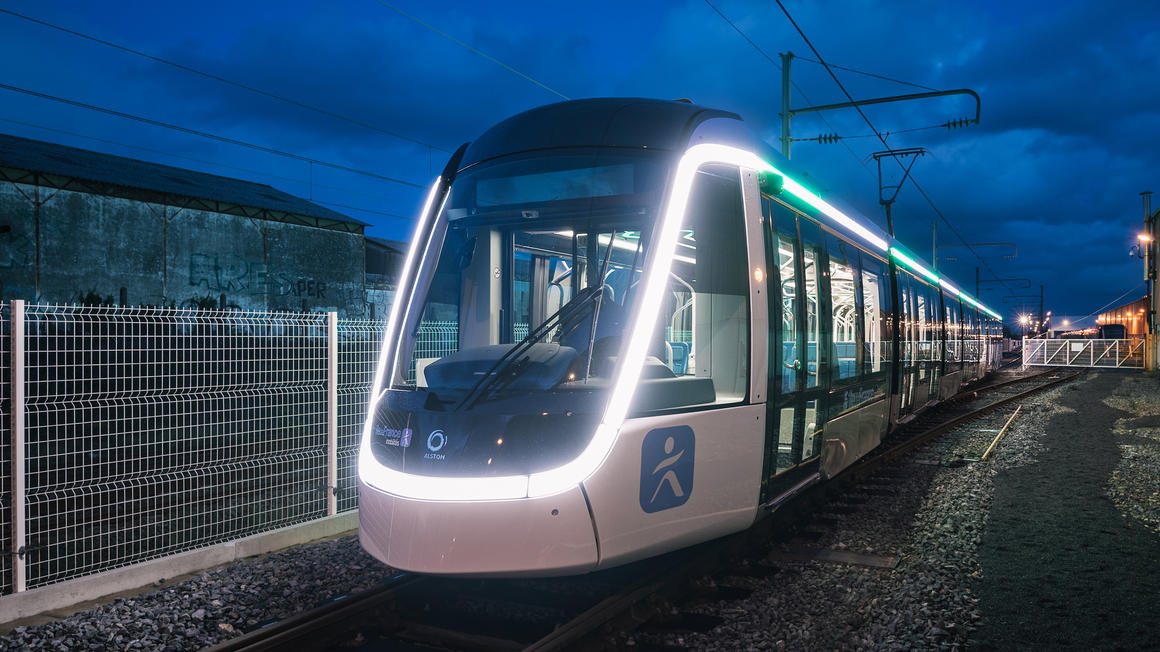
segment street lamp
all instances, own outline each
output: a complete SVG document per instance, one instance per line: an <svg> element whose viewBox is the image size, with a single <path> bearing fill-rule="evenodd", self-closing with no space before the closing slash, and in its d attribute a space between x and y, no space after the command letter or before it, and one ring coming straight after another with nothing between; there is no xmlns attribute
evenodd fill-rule
<svg viewBox="0 0 1160 652"><path fill-rule="evenodd" d="M1018 320L1022 327L1022 334L1025 338L1027 327L1030 322L1030 316L1025 313L1019 316Z"/></svg>

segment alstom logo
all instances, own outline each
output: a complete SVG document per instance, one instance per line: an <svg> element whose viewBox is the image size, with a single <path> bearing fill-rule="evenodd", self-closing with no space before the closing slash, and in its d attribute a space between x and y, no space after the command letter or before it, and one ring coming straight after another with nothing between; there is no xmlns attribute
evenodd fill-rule
<svg viewBox="0 0 1160 652"><path fill-rule="evenodd" d="M427 447L429 452L424 455L424 459L437 460L445 460L445 455L439 452L447 444L447 437L442 430L434 430L429 435L427 439Z"/></svg>

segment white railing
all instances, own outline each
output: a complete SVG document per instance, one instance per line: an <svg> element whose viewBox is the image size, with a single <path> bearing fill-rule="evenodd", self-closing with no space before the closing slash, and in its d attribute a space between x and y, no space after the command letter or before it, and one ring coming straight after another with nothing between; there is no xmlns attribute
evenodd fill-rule
<svg viewBox="0 0 1160 652"><path fill-rule="evenodd" d="M1024 366L1057 366L1143 369L1145 365L1145 348L1145 338L1112 339L1061 339L1023 338L1022 354Z"/></svg>
<svg viewBox="0 0 1160 652"><path fill-rule="evenodd" d="M0 561L0 594L17 592L349 511L357 506L356 459L358 441L382 332L378 322L337 320L335 315L133 308L29 305L16 301L0 307L0 543L6 552Z"/></svg>

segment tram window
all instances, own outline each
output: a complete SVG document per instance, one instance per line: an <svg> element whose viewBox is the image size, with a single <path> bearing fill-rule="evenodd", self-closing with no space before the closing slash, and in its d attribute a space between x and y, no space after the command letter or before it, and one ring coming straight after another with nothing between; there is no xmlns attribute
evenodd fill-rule
<svg viewBox="0 0 1160 652"><path fill-rule="evenodd" d="M782 329L782 348L783 354L782 393L797 391L797 375L795 370L799 368L798 353L796 345L797 305L798 299L794 255L794 239L780 234L777 239L778 245L777 253L782 293L782 309L781 313Z"/></svg>
<svg viewBox="0 0 1160 652"><path fill-rule="evenodd" d="M641 390L653 392L647 385L657 384L655 391L667 393L666 404L671 407L709 403L734 403L745 399L748 384L749 334L748 285L744 218L739 171L735 166L706 166L696 175L660 318L666 338L649 353L668 368L657 369L653 382L642 382Z"/></svg>
<svg viewBox="0 0 1160 652"><path fill-rule="evenodd" d="M929 360L936 361L939 359L939 342L941 338L940 297L940 293L938 289L928 285L925 289L927 297L928 313L928 319L929 319L926 339L929 343Z"/></svg>
<svg viewBox="0 0 1160 652"><path fill-rule="evenodd" d="M857 298L855 287L854 269L848 261L847 244L832 238L829 249L829 271L831 294L831 324L832 378L837 381L857 377L857 349L858 345Z"/></svg>
<svg viewBox="0 0 1160 652"><path fill-rule="evenodd" d="M819 374L824 368L824 362L821 356L823 349L819 346L823 343L820 314L819 295L820 230L816 224L807 219L801 219L799 223L802 243L802 259L804 272L803 279L806 314L805 328L806 356L806 388L819 386Z"/></svg>
<svg viewBox="0 0 1160 652"><path fill-rule="evenodd" d="M864 324L864 345L863 372L867 374L879 372L882 368L883 361L889 358L890 353L888 345L890 337L884 333L886 325L884 318L885 312L882 299L885 289L885 281L881 261L868 255L862 255L862 293Z"/></svg>
<svg viewBox="0 0 1160 652"><path fill-rule="evenodd" d="M513 320L515 333L513 341L520 341L527 333L528 325L532 320L532 306L531 291L533 257L529 252L517 250L514 255L512 300Z"/></svg>
<svg viewBox="0 0 1160 652"><path fill-rule="evenodd" d="M946 356L945 360L949 363L955 363L959 362L961 353L961 338L959 318L959 300L949 297L944 297L945 302L946 322L946 342L945 344Z"/></svg>
<svg viewBox="0 0 1160 652"><path fill-rule="evenodd" d="M459 350L461 343L457 337L460 314L461 271L458 262L448 255L440 258L435 270L419 322L416 326L416 336L405 373L407 382L426 386L424 371L427 365L436 360ZM449 235L448 240L458 239L457 244L460 250L468 246L469 241L457 232Z"/></svg>
<svg viewBox="0 0 1160 652"><path fill-rule="evenodd" d="M911 328L911 312L909 294L909 280L908 275L900 271L898 275L899 293L899 326L900 354L903 362L908 366L912 359L911 349L912 339L910 332Z"/></svg>

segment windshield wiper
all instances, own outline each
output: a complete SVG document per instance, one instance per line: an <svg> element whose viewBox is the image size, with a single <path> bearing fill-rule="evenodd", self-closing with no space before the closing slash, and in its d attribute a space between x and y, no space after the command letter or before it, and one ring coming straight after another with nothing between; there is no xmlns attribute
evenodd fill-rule
<svg viewBox="0 0 1160 652"><path fill-rule="evenodd" d="M533 330L495 362L481 378L471 388L455 408L456 411L472 407L487 394L503 375L512 375L507 367L558 327L564 332L578 325L585 316L582 311L596 298L601 296L605 287L603 283L579 291L575 297Z"/></svg>

